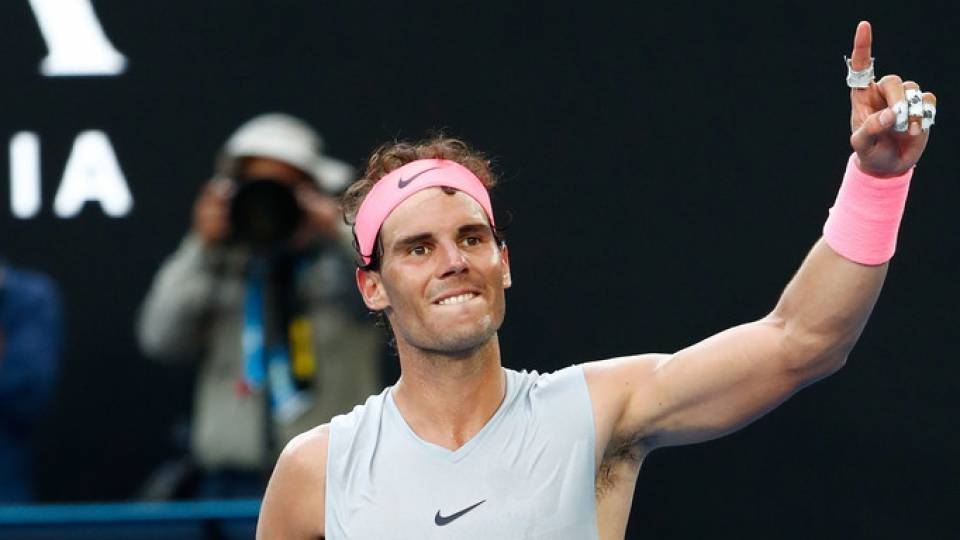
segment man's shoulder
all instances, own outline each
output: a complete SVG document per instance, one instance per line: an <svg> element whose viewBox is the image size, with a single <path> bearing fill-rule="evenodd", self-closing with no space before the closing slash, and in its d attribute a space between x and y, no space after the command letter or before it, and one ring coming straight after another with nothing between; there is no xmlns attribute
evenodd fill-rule
<svg viewBox="0 0 960 540"><path fill-rule="evenodd" d="M523 383L529 386L529 392L534 395L547 396L557 393L562 394L578 388L582 385L584 380L583 369L582 365L571 365L555 371L542 373L535 371L530 372L522 371L518 374Z"/></svg>
<svg viewBox="0 0 960 540"><path fill-rule="evenodd" d="M326 465L329 430L328 425L322 425L295 437L286 445L278 460L265 494L258 525L258 538L314 538L323 536L325 524L325 501Z"/></svg>
<svg viewBox="0 0 960 540"><path fill-rule="evenodd" d="M4 269L3 284L2 288L7 306L6 313L10 316L34 321L39 319L42 313L53 313L55 316L60 307L60 297L57 285L51 278L42 273L19 269L8 268Z"/></svg>
<svg viewBox="0 0 960 540"><path fill-rule="evenodd" d="M4 270L4 287L9 290L14 292L23 298L28 300L45 301L55 299L57 295L57 287L54 281L46 275L41 273L29 270L9 268L9 267Z"/></svg>
<svg viewBox="0 0 960 540"><path fill-rule="evenodd" d="M283 453L288 453L294 456L299 456L312 454L326 447L328 442L330 428L329 424L322 424L298 435L289 441Z"/></svg>
<svg viewBox="0 0 960 540"><path fill-rule="evenodd" d="M590 412L590 402L582 366L574 365L550 372L543 373L522 371L518 372L506 371L513 380L508 385L508 412L515 414L523 410L529 421L543 422L547 425L579 425L575 420L583 417Z"/></svg>
<svg viewBox="0 0 960 540"><path fill-rule="evenodd" d="M325 473L329 442L329 424L324 424L300 434L290 440L282 452L278 461L278 468L282 468L298 476L310 479L316 479L322 481L325 477Z"/></svg>
<svg viewBox="0 0 960 540"><path fill-rule="evenodd" d="M375 421L379 422L379 417L382 413L385 404L392 387L387 387L379 393L370 395L362 404L355 405L351 411L334 416L327 427L329 438L329 431L332 429L335 433L339 434L345 431L354 431L359 428L365 419L371 417L377 417Z"/></svg>

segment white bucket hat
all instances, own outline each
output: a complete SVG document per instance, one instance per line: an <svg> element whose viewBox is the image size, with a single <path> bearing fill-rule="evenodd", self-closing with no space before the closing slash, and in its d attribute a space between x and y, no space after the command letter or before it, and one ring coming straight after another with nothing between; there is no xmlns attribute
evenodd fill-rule
<svg viewBox="0 0 960 540"><path fill-rule="evenodd" d="M304 121L284 113L268 113L256 117L243 124L232 134L223 147L222 158L230 162L243 157L262 157L277 160L298 168L311 176L322 190L329 193L339 193L353 180L355 171L349 164L323 154L323 141L320 135Z"/></svg>

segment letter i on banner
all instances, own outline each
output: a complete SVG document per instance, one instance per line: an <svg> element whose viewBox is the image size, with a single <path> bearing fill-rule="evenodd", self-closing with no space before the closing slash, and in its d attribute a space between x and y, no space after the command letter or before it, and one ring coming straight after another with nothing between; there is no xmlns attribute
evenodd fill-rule
<svg viewBox="0 0 960 540"><path fill-rule="evenodd" d="M18 219L30 219L37 215L41 207L40 150L39 138L36 133L28 132L19 132L13 136L10 142L9 154L10 170L10 201L12 214Z"/></svg>

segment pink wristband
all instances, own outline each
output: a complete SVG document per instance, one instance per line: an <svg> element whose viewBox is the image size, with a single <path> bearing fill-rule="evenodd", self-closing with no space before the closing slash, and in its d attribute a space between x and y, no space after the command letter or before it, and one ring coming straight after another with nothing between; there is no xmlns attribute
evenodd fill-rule
<svg viewBox="0 0 960 540"><path fill-rule="evenodd" d="M861 171L855 163L855 154L851 154L844 177L835 203L824 226L823 235L828 245L840 255L852 261L867 265L879 265L889 260L894 255L899 226L904 210L913 167L899 176L888 178L876 178Z"/></svg>

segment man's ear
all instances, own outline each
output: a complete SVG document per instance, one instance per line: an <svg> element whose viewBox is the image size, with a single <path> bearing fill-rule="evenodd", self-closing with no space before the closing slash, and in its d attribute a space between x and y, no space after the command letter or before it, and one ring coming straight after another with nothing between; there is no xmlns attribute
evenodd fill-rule
<svg viewBox="0 0 960 540"><path fill-rule="evenodd" d="M383 286L379 272L360 269L356 269L356 281L358 288L366 306L373 311L381 311L385 309L390 305L388 296Z"/></svg>
<svg viewBox="0 0 960 540"><path fill-rule="evenodd" d="M504 289L510 288L512 284L509 261L509 254L507 245L504 241L500 247L501 253L502 279L502 284Z"/></svg>

